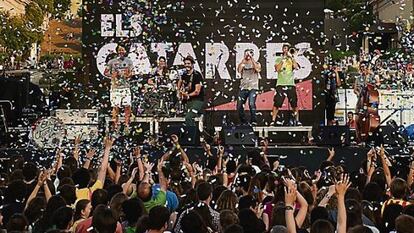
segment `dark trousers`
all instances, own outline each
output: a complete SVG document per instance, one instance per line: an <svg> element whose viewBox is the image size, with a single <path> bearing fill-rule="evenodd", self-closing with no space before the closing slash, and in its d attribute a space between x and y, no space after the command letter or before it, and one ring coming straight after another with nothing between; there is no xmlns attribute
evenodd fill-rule
<svg viewBox="0 0 414 233"><path fill-rule="evenodd" d="M335 116L336 102L336 98L331 96L327 96L326 99L326 108L325 106L326 112L326 118L328 122L334 120Z"/></svg>
<svg viewBox="0 0 414 233"><path fill-rule="evenodd" d="M186 107L187 107L187 111L185 117L185 122L186 126L195 126L195 122L194 118L202 114L204 102L200 100L190 100L192 101L188 101Z"/></svg>
<svg viewBox="0 0 414 233"><path fill-rule="evenodd" d="M241 89L243 90L240 90L237 102L237 110L239 115L240 121L243 123L247 123L244 111L244 105L248 99L249 105L251 118L251 122L257 122L256 115L256 104L257 90L255 89L249 90L245 89Z"/></svg>

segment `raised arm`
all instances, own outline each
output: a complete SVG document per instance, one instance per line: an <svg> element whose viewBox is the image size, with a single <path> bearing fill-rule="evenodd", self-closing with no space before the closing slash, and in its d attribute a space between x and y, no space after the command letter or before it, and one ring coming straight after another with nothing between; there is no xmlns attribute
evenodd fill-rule
<svg viewBox="0 0 414 233"><path fill-rule="evenodd" d="M337 233L346 233L346 224L347 220L345 204L345 196L346 190L350 187L351 183L350 183L348 175L346 175L342 174L342 176L341 180L336 183L335 185L337 196L338 208L337 206L338 211L337 218Z"/></svg>
<svg viewBox="0 0 414 233"><path fill-rule="evenodd" d="M133 153L134 156L137 163L138 170L139 174L139 180L143 180L144 176L144 168L142 160L141 152L139 147L138 146L134 148Z"/></svg>
<svg viewBox="0 0 414 233"><path fill-rule="evenodd" d="M384 172L384 174L386 178L387 186L390 187L392 179L390 170L388 164L387 157L386 159L385 151L383 145L381 145L380 152L380 157L382 165Z"/></svg>
<svg viewBox="0 0 414 233"><path fill-rule="evenodd" d="M178 136L174 134L172 135L171 136L172 140L176 148L179 150L180 154L181 157L183 162L189 163L189 159L186 153L182 147L180 146Z"/></svg>
<svg viewBox="0 0 414 233"><path fill-rule="evenodd" d="M335 149L332 147L330 150L328 147L328 157L326 161L332 161L335 155Z"/></svg>
<svg viewBox="0 0 414 233"><path fill-rule="evenodd" d="M224 147L220 145L219 147L218 154L218 161L216 167L216 169L214 169L218 172L216 173L221 173L222 171L223 158L224 152Z"/></svg>
<svg viewBox="0 0 414 233"><path fill-rule="evenodd" d="M74 148L73 155L77 162L78 160L79 162L80 146L81 139L79 135L75 137L74 146Z"/></svg>
<svg viewBox="0 0 414 233"><path fill-rule="evenodd" d="M128 195L128 191L135 178L137 171L138 173L138 169L139 168L135 167L132 172L131 175L131 176L125 184L124 183L123 189L123 193L127 195Z"/></svg>
<svg viewBox="0 0 414 233"><path fill-rule="evenodd" d="M191 164L189 163L184 163L185 166L188 172L189 177L191 180L191 184L194 189L196 182L196 178L194 170Z"/></svg>
<svg viewBox="0 0 414 233"><path fill-rule="evenodd" d="M294 215L294 208L296 200L296 197L297 193L296 188L292 187L286 187L286 185L284 189L285 195L285 212L286 228L287 226L288 233L296 233L296 225Z"/></svg>
<svg viewBox="0 0 414 233"><path fill-rule="evenodd" d="M88 169L89 169L91 162L92 159L96 152L96 150L92 148L93 149L91 149L87 152L85 161L83 165L83 168Z"/></svg>
<svg viewBox="0 0 414 233"><path fill-rule="evenodd" d="M167 180L162 170L163 165L163 161L162 160L158 160L157 168L158 176L160 187L161 190L165 192L167 191Z"/></svg>
<svg viewBox="0 0 414 233"><path fill-rule="evenodd" d="M151 172L154 165L154 163L144 162L143 165L145 169L144 177L143 178L142 182L144 182L149 183L151 175Z"/></svg>
<svg viewBox="0 0 414 233"><path fill-rule="evenodd" d="M410 188L413 183L414 169L414 161L413 162L412 161L410 165L410 169L407 179L408 188L409 186Z"/></svg>
<svg viewBox="0 0 414 233"><path fill-rule="evenodd" d="M264 139L263 141L262 139L262 152L261 154L266 165L268 165L270 169L270 164L270 163L267 156L268 156L268 147L269 143L268 139Z"/></svg>
<svg viewBox="0 0 414 233"><path fill-rule="evenodd" d="M116 166L115 177L114 181L117 185L119 180L119 179L121 175L122 165L122 164L121 160L117 159L115 160Z"/></svg>
<svg viewBox="0 0 414 233"><path fill-rule="evenodd" d="M56 174L58 170L59 170L63 163L63 157L61 151L61 150L59 147L56 152L56 160L52 170L53 175L54 174Z"/></svg>
<svg viewBox="0 0 414 233"><path fill-rule="evenodd" d="M308 210L308 204L304 197L297 191L296 196L298 203L299 201L300 207L300 208L295 218L296 223L299 228L301 228L306 218Z"/></svg>
<svg viewBox="0 0 414 233"><path fill-rule="evenodd" d="M334 194L335 196L336 190L336 189L335 185L331 185L331 187L330 185L328 191L325 195L318 205L318 206L322 207L326 207L326 206L329 202L329 201Z"/></svg>
<svg viewBox="0 0 414 233"><path fill-rule="evenodd" d="M98 174L97 180L98 180L103 184L104 184L107 170L108 166L110 150L111 150L114 140L110 137L106 137L104 140L104 152L100 168Z"/></svg>
<svg viewBox="0 0 414 233"><path fill-rule="evenodd" d="M208 143L204 142L202 145L205 152L206 152L207 156L208 157L214 156L213 155L211 151L211 147Z"/></svg>
<svg viewBox="0 0 414 233"><path fill-rule="evenodd" d="M41 187L42 187L45 182L47 177L44 171L41 171L39 175L38 174L38 179L37 183L32 192L28 198L26 202L25 210L26 208L27 210L29 203L30 205L31 200L32 200L36 197L38 192L40 188Z"/></svg>

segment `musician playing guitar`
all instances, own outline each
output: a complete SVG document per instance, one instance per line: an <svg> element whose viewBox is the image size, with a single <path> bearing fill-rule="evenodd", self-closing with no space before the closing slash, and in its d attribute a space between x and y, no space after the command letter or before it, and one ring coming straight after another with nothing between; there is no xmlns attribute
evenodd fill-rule
<svg viewBox="0 0 414 233"><path fill-rule="evenodd" d="M194 64L195 62L192 56L187 56L184 60L185 71L179 80L177 84L178 96L180 100L186 103L186 111L185 122L187 126L194 126L195 122L194 118L201 114L203 109L204 101L204 97L203 78L201 73L194 70Z"/></svg>
<svg viewBox="0 0 414 233"><path fill-rule="evenodd" d="M378 106L379 108L379 94L376 88L381 85L379 77L374 75L371 71L368 65L368 62L360 62L360 75L356 77L354 85L354 93L358 96L358 101L356 107L356 112L355 116L357 136L358 136L358 141L364 142L368 136L369 132L371 132L377 128L379 123Z"/></svg>

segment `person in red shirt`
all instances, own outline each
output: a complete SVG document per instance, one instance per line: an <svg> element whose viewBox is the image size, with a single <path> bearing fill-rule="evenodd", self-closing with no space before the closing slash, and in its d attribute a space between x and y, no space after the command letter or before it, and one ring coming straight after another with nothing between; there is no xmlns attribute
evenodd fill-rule
<svg viewBox="0 0 414 233"><path fill-rule="evenodd" d="M351 111L347 113L347 121L346 125L350 127L351 129L355 129L356 127L356 122L354 118L354 113Z"/></svg>

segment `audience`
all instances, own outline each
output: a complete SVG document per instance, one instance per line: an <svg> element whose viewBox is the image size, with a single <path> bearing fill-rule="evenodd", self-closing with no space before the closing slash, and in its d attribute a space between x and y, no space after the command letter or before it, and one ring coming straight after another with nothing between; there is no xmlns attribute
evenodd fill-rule
<svg viewBox="0 0 414 233"><path fill-rule="evenodd" d="M342 164L336 165L333 161L335 150L329 150L327 158L313 176L305 167L289 167L276 160L272 165L267 157L267 142L262 143L262 148L248 153L247 159L224 153L224 147L217 145L217 156L211 151L216 148L204 143L206 159L204 164L201 159L191 164L186 150L180 144L177 136L171 135L172 147L160 156L141 155L141 148L135 148L123 159L112 159L114 140L110 138L104 139L101 159L96 155L99 148L91 149L83 155L79 147L81 142L77 141L73 152L58 151L50 169L42 169L32 161L25 162L21 157L16 156L10 159L0 191L2 207L0 217L1 229L8 232L62 232L85 233L89 232L110 233L160 233L164 232L187 233L292 233L300 232L317 233L380 233L414 233L414 206L411 201L413 190L414 163L410 164L406 174L389 167L393 163L383 149L369 151L358 172L350 171Z"/></svg>

